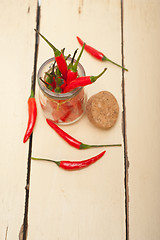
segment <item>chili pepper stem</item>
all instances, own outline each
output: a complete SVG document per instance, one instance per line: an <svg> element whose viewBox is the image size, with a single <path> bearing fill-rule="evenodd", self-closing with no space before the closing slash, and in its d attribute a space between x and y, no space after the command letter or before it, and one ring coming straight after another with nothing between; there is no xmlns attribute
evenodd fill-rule
<svg viewBox="0 0 160 240"><path fill-rule="evenodd" d="M104 69L100 74L96 76L92 76L90 77L91 81L91 82L95 82L96 80L102 76L107 69L108 68L104 68Z"/></svg>
<svg viewBox="0 0 160 240"><path fill-rule="evenodd" d="M114 62L105 56L103 56L102 61L108 61L121 68L127 71L129 70L120 65Z"/></svg>
<svg viewBox="0 0 160 240"><path fill-rule="evenodd" d="M46 161L53 162L59 166L60 165L60 161L56 161L48 159L43 158L39 158L31 157L31 159L35 160Z"/></svg>
<svg viewBox="0 0 160 240"><path fill-rule="evenodd" d="M72 54L67 54L69 55L65 57L65 60L69 60L68 59L71 55Z"/></svg>
<svg viewBox="0 0 160 240"><path fill-rule="evenodd" d="M93 145L83 144L83 142L80 146L80 149L86 149L94 147L119 147L123 145L120 144L111 144L107 145L109 144L105 145Z"/></svg>
<svg viewBox="0 0 160 240"><path fill-rule="evenodd" d="M46 75L51 78L53 77L50 73L46 72L45 73Z"/></svg>
<svg viewBox="0 0 160 240"><path fill-rule="evenodd" d="M53 89L51 85L50 84L46 82L40 77L39 79L45 84L48 89L52 90Z"/></svg>
<svg viewBox="0 0 160 240"><path fill-rule="evenodd" d="M31 89L31 91L30 98L34 98L35 96L33 89Z"/></svg>
<svg viewBox="0 0 160 240"><path fill-rule="evenodd" d="M74 53L70 64L69 63L68 69L72 68L70 67L73 66L74 61L76 54L78 50L78 48L77 48Z"/></svg>
<svg viewBox="0 0 160 240"><path fill-rule="evenodd" d="M76 71L77 71L77 67L80 59L82 55L83 51L85 47L85 42L82 47L81 51L74 65L73 66L73 70Z"/></svg>
<svg viewBox="0 0 160 240"><path fill-rule="evenodd" d="M55 56L58 56L62 53L53 45L52 44L52 43L47 40L42 34L35 29L34 29L37 33L38 34L42 37L44 41L46 41L48 45L52 48L55 54Z"/></svg>

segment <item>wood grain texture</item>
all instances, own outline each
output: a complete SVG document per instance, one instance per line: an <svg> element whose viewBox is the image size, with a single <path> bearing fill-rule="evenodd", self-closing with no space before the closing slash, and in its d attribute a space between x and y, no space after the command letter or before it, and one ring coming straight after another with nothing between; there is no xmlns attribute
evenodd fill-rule
<svg viewBox="0 0 160 240"><path fill-rule="evenodd" d="M154 240L160 239L160 232L159 228L160 222L160 198L159 187L160 177L159 173L160 167L160 129L159 125L160 113L160 96L159 92L160 86L160 70L159 66L160 52L159 46L160 38L160 18L159 14L160 8L160 1L124 1L124 41L125 61L129 69L129 73L125 75L126 94L127 129L129 166L129 190L130 196L129 207L129 216L130 222L129 229L130 233L129 236L131 240L137 239Z"/></svg>
<svg viewBox="0 0 160 240"><path fill-rule="evenodd" d="M23 138L26 128L26 124L28 116L27 109L27 102L30 92L31 77L33 68L34 46L34 33L33 29L35 24L36 8L36 4L28 0L24 2L19 0L15 2L11 0L7 1L1 0L0 5L1 12L0 19L0 47L1 57L0 61L1 69L0 107L1 111L0 128L1 159L0 160L0 239L8 239L6 240L18 239L19 232L23 221L25 198L26 166L28 151L28 144L23 145Z"/></svg>
<svg viewBox="0 0 160 240"><path fill-rule="evenodd" d="M28 239L57 239L66 240L71 239L80 240L84 239L103 240L107 238L112 240L125 239L125 219L124 186L124 164L123 147L119 148L108 148L105 157L89 168L80 171L72 172L67 172L58 168L56 165L46 162L32 162L30 194L29 222ZM89 44L102 51L113 60L120 63L121 59L121 10L119 1L100 1L88 0L78 1L70 0L66 2L65 0L42 1L40 30L58 49L66 48L66 53L73 53L76 48L79 47L76 37L77 34ZM108 67L107 73L98 81L92 86L87 87L86 90L88 97L102 90L110 91L117 99L120 109L120 114L117 122L114 128L106 131L96 128L90 124L86 116L85 116L78 122L69 126L62 127L64 130L78 139L89 144L119 143L123 143L121 124L122 118L121 114L122 110L121 81L121 69L111 64L97 61L84 52L81 62L84 65L87 75L96 75L103 70L104 67ZM42 157L55 159L80 160L88 158L99 153L102 149L79 150L75 149L68 145L46 124L45 119L38 103L38 114L37 125L34 133L33 148L33 157ZM54 55L51 50L41 38L39 48L39 54L38 67L47 59ZM36 97L38 101L38 85L36 91Z"/></svg>
<svg viewBox="0 0 160 240"><path fill-rule="evenodd" d="M159 66L160 52L159 48L160 36L160 1L133 0L129 1L123 0L123 17L124 63L130 72L124 72L126 123L126 134L129 165L128 173L129 199L129 236L126 236L125 189L124 148L108 148L104 157L93 165L85 169L74 172L67 172L48 162L32 162L31 171L31 185L27 186L30 192L29 206L28 239L33 240L71 239L80 240L108 240L138 240L155 240L160 239L160 220L159 216L160 210L159 178L160 134L159 122L160 114L160 73ZM10 240L23 238L23 231L22 227L24 213L26 176L27 172L28 142L24 145L22 142L28 118L27 100L30 94L31 84L31 78L34 62L35 40L36 13L37 3L30 0L25 1L17 0L16 3L12 0L7 1L1 0L0 30L1 72L0 105L1 112L0 127L1 158L0 163L0 239ZM41 12L41 32L60 49L66 47L66 54L71 53L79 46L76 37L78 35L89 44L103 52L115 62L121 63L121 0L96 0L49 0L42 1ZM94 94L103 90L110 91L116 98L119 104L120 112L116 126L106 131L94 127L85 116L77 123L61 127L74 137L83 142L90 144L100 144L123 143L122 122L122 79L123 75L121 69L109 63L99 62L84 52L81 61L88 75L97 75L104 67L108 68L107 72L93 85L86 87L88 98ZM104 149L77 150L66 144L46 123L38 101L38 86L36 86L36 97L38 108L38 115L33 137L32 155L59 160L82 160L97 154ZM38 68L47 59L54 55L51 50L41 38L39 44Z"/></svg>

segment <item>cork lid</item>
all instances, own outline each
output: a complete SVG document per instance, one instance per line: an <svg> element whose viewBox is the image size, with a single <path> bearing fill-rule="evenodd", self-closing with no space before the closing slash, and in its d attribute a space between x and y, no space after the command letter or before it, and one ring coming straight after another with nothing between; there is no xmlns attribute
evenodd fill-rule
<svg viewBox="0 0 160 240"><path fill-rule="evenodd" d="M118 103L116 99L110 92L106 91L102 91L90 97L88 101L87 100L86 112L87 116L91 123L92 123L96 126L105 129L111 128L116 122L118 117L119 111L119 107Z"/></svg>

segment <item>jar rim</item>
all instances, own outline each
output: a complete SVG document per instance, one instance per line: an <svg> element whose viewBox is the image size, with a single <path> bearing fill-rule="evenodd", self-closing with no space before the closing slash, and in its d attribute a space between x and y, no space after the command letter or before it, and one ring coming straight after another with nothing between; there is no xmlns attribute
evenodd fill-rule
<svg viewBox="0 0 160 240"><path fill-rule="evenodd" d="M55 99L64 100L62 99L67 99L71 98L79 93L83 88L84 87L80 87L76 88L69 92L63 93L57 93L50 91L40 79L42 73L45 66L50 64L55 61L55 57L53 57L49 59L44 62L40 67L38 71L38 84L43 93L49 97ZM85 71L83 67L80 63L78 63L78 67L81 71L83 74L81 75L85 76ZM70 56L67 60L68 62L72 60L72 59Z"/></svg>

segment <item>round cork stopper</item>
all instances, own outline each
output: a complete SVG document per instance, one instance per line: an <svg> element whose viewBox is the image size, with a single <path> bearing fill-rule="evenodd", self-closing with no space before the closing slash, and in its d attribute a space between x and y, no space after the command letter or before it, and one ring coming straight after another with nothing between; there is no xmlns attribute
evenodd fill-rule
<svg viewBox="0 0 160 240"><path fill-rule="evenodd" d="M87 116L91 123L100 128L107 129L112 127L116 122L118 117L119 111L119 107L118 103L116 99L110 92L106 91L102 91L90 97L88 101L87 100L86 111Z"/></svg>

